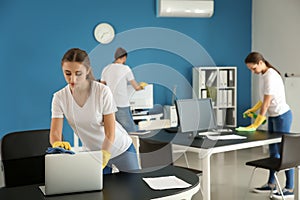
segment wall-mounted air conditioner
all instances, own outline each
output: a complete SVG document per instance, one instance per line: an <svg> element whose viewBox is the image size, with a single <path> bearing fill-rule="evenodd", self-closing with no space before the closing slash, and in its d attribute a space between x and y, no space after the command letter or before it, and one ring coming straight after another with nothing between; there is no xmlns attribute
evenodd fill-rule
<svg viewBox="0 0 300 200"><path fill-rule="evenodd" d="M207 18L212 16L214 11L214 0L158 0L156 1L157 5L157 17L207 17Z"/></svg>

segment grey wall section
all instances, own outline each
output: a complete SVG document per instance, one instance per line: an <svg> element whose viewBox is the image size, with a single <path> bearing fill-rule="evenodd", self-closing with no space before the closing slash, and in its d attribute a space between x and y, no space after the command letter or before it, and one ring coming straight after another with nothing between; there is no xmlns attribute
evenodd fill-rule
<svg viewBox="0 0 300 200"><path fill-rule="evenodd" d="M299 60L300 44L300 28L299 24L300 18L300 0L290 0L286 1L282 0L253 0L252 5L252 50L261 52L268 61L280 71L283 75L286 73L291 73L300 74ZM258 99L258 86L259 83L257 75L252 75L252 104L256 103ZM296 116L300 115L300 111L295 109L294 103L297 101L293 98L288 98L287 100L288 104L292 107L294 116L294 121L299 121L300 119ZM287 87L287 95L293 92L291 87Z"/></svg>
<svg viewBox="0 0 300 200"><path fill-rule="evenodd" d="M299 91L300 81L300 77L289 77L285 79L286 95L287 101L289 104L291 108L293 115L293 121L291 129L291 132L295 132L300 133L300 122L299 124L300 118L300 108L299 104L300 100Z"/></svg>

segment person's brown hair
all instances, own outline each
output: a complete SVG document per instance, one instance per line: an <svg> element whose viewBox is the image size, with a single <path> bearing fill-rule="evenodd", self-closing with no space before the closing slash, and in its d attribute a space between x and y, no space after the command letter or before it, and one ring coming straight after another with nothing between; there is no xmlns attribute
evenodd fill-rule
<svg viewBox="0 0 300 200"><path fill-rule="evenodd" d="M244 62L247 64L248 63L258 64L260 62L258 61L263 61L266 65L268 68L272 68L278 73L279 73L280 76L282 74L273 66L266 60L265 59L261 53L256 52L252 52L245 58Z"/></svg>
<svg viewBox="0 0 300 200"><path fill-rule="evenodd" d="M64 62L77 62L83 64L89 72L87 75L87 79L90 80L95 80L90 63L90 60L88 55L85 51L78 48L71 48L73 49L69 49L64 55L61 61L61 65L63 65Z"/></svg>

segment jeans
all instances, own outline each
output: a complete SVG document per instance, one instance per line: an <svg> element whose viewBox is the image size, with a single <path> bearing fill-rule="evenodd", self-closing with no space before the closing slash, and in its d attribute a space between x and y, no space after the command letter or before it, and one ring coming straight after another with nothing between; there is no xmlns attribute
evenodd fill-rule
<svg viewBox="0 0 300 200"><path fill-rule="evenodd" d="M133 120L132 114L130 108L131 107L118 107L117 106L118 110L115 114L116 115L116 119L122 126L127 132L135 132L136 130L136 126Z"/></svg>
<svg viewBox="0 0 300 200"><path fill-rule="evenodd" d="M285 113L279 116L275 117L269 117L268 120L268 130L270 133L273 132L284 132L288 133L290 131L292 120L292 114L291 110L290 110ZM286 179L286 184L285 188L289 189L293 189L294 185L294 169L290 169L285 171ZM269 145L270 157L274 157L279 158L280 156L280 143L276 143L278 144L271 144ZM273 184L275 183L274 171L270 170L269 176L268 183Z"/></svg>
<svg viewBox="0 0 300 200"><path fill-rule="evenodd" d="M107 165L103 170L103 174L110 174L112 173L112 169L111 167L113 163L119 170L119 171L128 172L133 172L139 169L140 169L138 162L136 150L133 144L130 145L130 146L125 152L118 156L109 160L108 164Z"/></svg>

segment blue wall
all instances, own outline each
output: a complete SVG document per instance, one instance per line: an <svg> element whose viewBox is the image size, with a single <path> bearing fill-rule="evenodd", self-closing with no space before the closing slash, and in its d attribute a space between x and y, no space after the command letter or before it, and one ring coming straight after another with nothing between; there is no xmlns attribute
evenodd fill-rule
<svg viewBox="0 0 300 200"><path fill-rule="evenodd" d="M0 0L0 64L1 68L0 89L1 93L0 104L0 138L6 133L19 130L49 128L51 115L50 111L52 94L65 85L60 63L60 59L69 48L76 47L84 49L90 53L95 74L98 78L102 68L113 60L113 54L116 47L121 46L129 50L128 64L133 68L137 80L155 83L155 102L161 104L170 103L170 89L177 84L178 98L189 98L191 94L190 86L192 79L192 67L203 65L225 65L238 67L238 124L243 125L248 122L241 117L241 112L250 106L251 75L243 63L243 59L251 51L251 0L215 0L215 10L212 18L156 18L156 0L132 0L128 1L114 0L107 1L95 0L84 1L80 0L63 0L59 1L41 0ZM93 30L99 22L110 22L116 30L116 39L108 45L101 45L93 38ZM176 82L179 78L181 82Z"/></svg>

